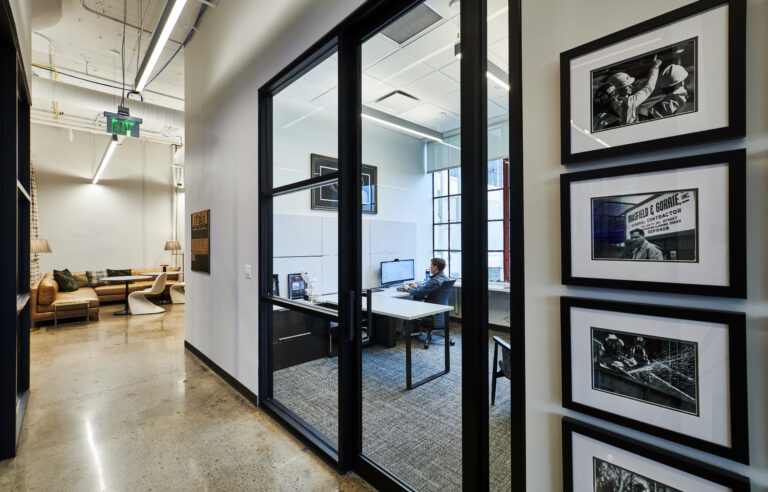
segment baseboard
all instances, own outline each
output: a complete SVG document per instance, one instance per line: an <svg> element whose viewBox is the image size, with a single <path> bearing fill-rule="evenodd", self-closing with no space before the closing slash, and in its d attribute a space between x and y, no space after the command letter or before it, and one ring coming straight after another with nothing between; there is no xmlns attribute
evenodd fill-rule
<svg viewBox="0 0 768 492"><path fill-rule="evenodd" d="M185 340L184 342L185 348L198 358L202 362L245 398L255 406L259 406L257 394L255 394L235 378L215 363L205 355L201 351Z"/></svg>

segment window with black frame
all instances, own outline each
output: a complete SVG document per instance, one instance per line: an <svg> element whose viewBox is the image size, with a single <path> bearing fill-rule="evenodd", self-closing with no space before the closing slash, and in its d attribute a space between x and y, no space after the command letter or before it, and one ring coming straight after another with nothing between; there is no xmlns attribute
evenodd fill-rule
<svg viewBox="0 0 768 492"><path fill-rule="evenodd" d="M446 260L448 273L451 277L462 278L461 260L461 178L458 168L433 172L433 256ZM488 239L489 243L488 256L488 273L490 281L505 281L509 279L508 264L508 243L505 239L505 212L509 207L508 195L503 191L508 165L506 159L498 159L488 162Z"/></svg>

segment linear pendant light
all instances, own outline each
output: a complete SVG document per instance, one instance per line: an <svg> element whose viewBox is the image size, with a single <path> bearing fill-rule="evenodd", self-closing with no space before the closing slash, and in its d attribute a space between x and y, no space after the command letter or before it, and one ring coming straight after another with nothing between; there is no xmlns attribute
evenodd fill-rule
<svg viewBox="0 0 768 492"><path fill-rule="evenodd" d="M93 184L97 184L101 176L113 154L118 142L116 134L113 134L111 139L107 147L92 181Z"/></svg>
<svg viewBox="0 0 768 492"><path fill-rule="evenodd" d="M134 91L139 93L143 91L148 82L153 69L157 63L165 45L171 34L179 18L187 0L168 0L155 30L136 78Z"/></svg>

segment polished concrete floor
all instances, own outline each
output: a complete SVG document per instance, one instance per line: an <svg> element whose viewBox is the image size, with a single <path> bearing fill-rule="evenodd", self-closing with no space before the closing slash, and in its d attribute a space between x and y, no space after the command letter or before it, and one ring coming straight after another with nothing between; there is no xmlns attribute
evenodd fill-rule
<svg viewBox="0 0 768 492"><path fill-rule="evenodd" d="M17 458L0 462L0 490L79 491L201 490L316 491L374 490L353 473L342 477L241 396L183 348L184 305L167 305L167 313L128 317L112 315L122 304L102 305L100 322L63 323L56 330L50 324L31 332L31 393Z"/></svg>

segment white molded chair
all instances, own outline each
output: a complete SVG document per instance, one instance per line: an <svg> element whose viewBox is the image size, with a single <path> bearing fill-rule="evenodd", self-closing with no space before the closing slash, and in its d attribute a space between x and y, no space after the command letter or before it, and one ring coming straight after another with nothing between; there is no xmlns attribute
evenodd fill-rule
<svg viewBox="0 0 768 492"><path fill-rule="evenodd" d="M173 304L185 304L185 282L180 283L171 285L169 289L170 297Z"/></svg>
<svg viewBox="0 0 768 492"><path fill-rule="evenodd" d="M160 295L164 290L168 273L161 273L155 280L151 288L133 292L128 295L128 303L131 313L135 315L144 314L154 314L164 312L165 309L150 302L146 296L151 295Z"/></svg>

